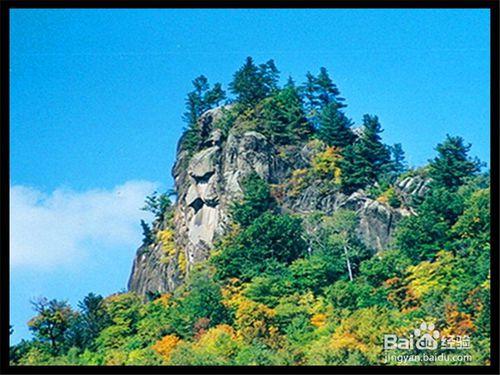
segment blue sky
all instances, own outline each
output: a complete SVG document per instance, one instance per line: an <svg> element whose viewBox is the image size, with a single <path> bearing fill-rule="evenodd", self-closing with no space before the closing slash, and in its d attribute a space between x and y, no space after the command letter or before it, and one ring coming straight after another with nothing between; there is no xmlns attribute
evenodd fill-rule
<svg viewBox="0 0 500 375"><path fill-rule="evenodd" d="M487 162L489 157L489 12L485 10L13 10L11 14L11 264L11 322L15 327L14 342L29 334L24 324L32 315L28 299L38 296L67 299L74 304L90 291L108 294L125 288L135 249L141 240L139 220L148 216L140 209L145 195L156 189L165 189L172 186L170 171L174 160L176 144L183 127L181 119L185 95L191 88L191 80L201 74L227 87L232 75L249 55L260 63L273 57L284 79L291 74L299 84L307 71L317 72L321 66L326 66L347 101L349 116L359 124L364 113L377 114L384 128L384 142L401 142L411 165L421 165L434 155L434 147L448 133L462 136L472 144L472 154Z"/></svg>

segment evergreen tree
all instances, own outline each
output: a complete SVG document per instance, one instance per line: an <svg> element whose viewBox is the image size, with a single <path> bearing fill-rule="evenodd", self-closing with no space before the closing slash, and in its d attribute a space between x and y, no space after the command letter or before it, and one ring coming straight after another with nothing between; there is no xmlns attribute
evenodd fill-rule
<svg viewBox="0 0 500 375"><path fill-rule="evenodd" d="M347 105L343 104L344 98L339 97L340 92L336 85L332 81L325 67L321 67L318 75L316 79L316 89L318 94L318 98L321 106L323 107L331 103L336 103L338 108L342 108Z"/></svg>
<svg viewBox="0 0 500 375"><path fill-rule="evenodd" d="M300 140L306 139L313 131L312 127L306 118L302 106L302 102L296 88L288 86L270 97L264 100L259 115L258 130L269 138L276 144L290 144Z"/></svg>
<svg viewBox="0 0 500 375"><path fill-rule="evenodd" d="M151 195L146 197L145 201L145 205L142 210L150 212L154 214L156 220L161 221L165 218L165 214L172 208L172 203L168 195L173 195L170 190L166 193L158 194L155 190Z"/></svg>
<svg viewBox="0 0 500 375"><path fill-rule="evenodd" d="M342 181L343 189L347 192L352 192L358 189L363 188L375 182L384 179L389 171L391 162L390 157L390 153L386 145L382 143L380 135L382 129L377 116L364 115L363 120L363 130L361 135L357 142L345 148L343 155L343 159L340 161L342 173Z"/></svg>
<svg viewBox="0 0 500 375"><path fill-rule="evenodd" d="M259 68L260 72L260 78L265 89L266 95L270 94L278 89L279 71L276 66L274 60L270 59L265 64L260 64Z"/></svg>
<svg viewBox="0 0 500 375"><path fill-rule="evenodd" d="M231 92L237 96L237 101L244 106L247 107L253 106L266 97L272 92L277 89L277 85L279 77L279 73L272 59L267 62L258 66L256 65L251 57L247 57L244 65L234 74L233 79L229 86Z"/></svg>
<svg viewBox="0 0 500 375"><path fill-rule="evenodd" d="M143 233L142 232L143 237L143 241L142 239L143 245L147 246L152 244L154 242L154 238L153 237L152 232L148 224L143 220L141 220L140 223Z"/></svg>
<svg viewBox="0 0 500 375"><path fill-rule="evenodd" d="M93 293L89 293L83 300L78 303L78 306L81 312L81 319L85 327L89 342L96 338L101 330L104 329L107 324L109 324L109 319L103 306L104 298L100 295L96 295Z"/></svg>
<svg viewBox="0 0 500 375"><path fill-rule="evenodd" d="M309 117L314 117L318 108L320 103L317 97L317 88L316 79L312 73L308 72L306 75L306 81L301 87L301 91L305 100L306 109L307 109Z"/></svg>
<svg viewBox="0 0 500 375"><path fill-rule="evenodd" d="M257 218L265 212L270 210L273 211L276 207L276 202L273 196L272 196L268 185L257 173L253 172L242 180L242 185L244 196L242 202L235 202L232 207L231 212L233 220L242 226L248 226Z"/></svg>
<svg viewBox="0 0 500 375"><path fill-rule="evenodd" d="M446 248L450 237L450 229L454 224L463 210L463 197L445 188L439 187L433 187L426 195L424 200L417 210L418 214L404 219L399 225L396 234L396 239L397 247L415 263L424 260L431 260L439 250Z"/></svg>
<svg viewBox="0 0 500 375"><path fill-rule="evenodd" d="M208 80L205 76L201 75L193 80L192 82L194 90L188 93L185 103L186 103L186 111L183 116L184 121L188 124L183 136L183 143L185 148L191 152L194 152L198 147L201 140L201 135L198 128L198 118L206 111L214 107L214 105L218 105L221 101L225 99L225 93L220 83L216 83L211 90Z"/></svg>
<svg viewBox="0 0 500 375"><path fill-rule="evenodd" d="M429 175L432 179L435 186L439 187L443 187L454 190L464 183L465 179L474 175L480 170L481 163L476 159L471 159L468 155L471 145L465 145L462 137L454 137L447 135L445 141L436 147L439 156L430 161Z"/></svg>
<svg viewBox="0 0 500 375"><path fill-rule="evenodd" d="M212 89L208 91L204 94L204 101L208 109L219 106L220 102L226 98L226 96L225 92L222 88L222 85L219 83L215 83Z"/></svg>
<svg viewBox="0 0 500 375"><path fill-rule="evenodd" d="M350 128L352 126L352 122L339 108L338 104L336 102L332 102L325 105L319 117L319 121L318 138L330 146L340 147L342 148L352 143L355 137Z"/></svg>
<svg viewBox="0 0 500 375"><path fill-rule="evenodd" d="M311 114L319 111L327 105L331 103L336 103L338 109L345 107L346 105L342 103L345 99L339 96L340 92L337 86L335 85L330 77L326 68L321 67L318 76L316 77L309 72L306 75L306 81L301 88L306 104L308 110Z"/></svg>
<svg viewBox="0 0 500 375"><path fill-rule="evenodd" d="M392 171L397 177L406 171L407 171L408 167L405 158L405 154L400 143L395 143L390 149L392 156Z"/></svg>
<svg viewBox="0 0 500 375"><path fill-rule="evenodd" d="M363 149L359 142L350 145L343 149L342 154L342 159L338 161L341 171L341 180L342 190L348 194L365 187L372 181L371 176L366 175L366 171L370 171L370 164L368 160L362 156L363 154Z"/></svg>
<svg viewBox="0 0 500 375"><path fill-rule="evenodd" d="M80 311L74 322L70 327L68 335L71 346L82 348L95 348L95 340L104 328L111 323L107 315L103 305L104 300L102 296L89 293L78 305Z"/></svg>
<svg viewBox="0 0 500 375"><path fill-rule="evenodd" d="M212 260L217 269L217 276L222 279L234 277L247 281L275 267L280 263L289 264L296 259L306 254L307 244L302 235L303 231L300 218L289 215L281 215L267 211L247 226L240 231L234 232L228 235Z"/></svg>
<svg viewBox="0 0 500 375"><path fill-rule="evenodd" d="M289 76L286 83L284 87L285 89L290 88L297 89L296 86L295 82L292 77L293 76Z"/></svg>

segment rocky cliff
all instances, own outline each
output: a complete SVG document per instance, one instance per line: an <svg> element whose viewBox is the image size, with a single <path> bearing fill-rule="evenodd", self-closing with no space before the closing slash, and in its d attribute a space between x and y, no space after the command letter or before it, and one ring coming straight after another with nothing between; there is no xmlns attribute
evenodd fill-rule
<svg viewBox="0 0 500 375"><path fill-rule="evenodd" d="M237 131L233 128L226 137L215 125L222 115L221 107L205 112L199 119L199 127L202 138L199 150L192 155L185 149L183 139L179 140L176 162L172 170L177 197L171 222L155 222L153 230L159 232L169 226L173 227L175 248L166 259L161 240L138 249L128 285L129 289L140 294L169 292L178 287L194 265L207 259L216 240L226 232L230 223L229 208L231 203L242 196L241 182L243 178L254 171L275 187L290 186L292 171L311 165L310 152L307 144L299 144L285 149L276 147L263 135L255 131ZM414 196L421 196L426 190L427 181L417 176L404 178L396 184L397 193L403 204L396 209L385 203L371 198L361 190L348 195L338 192L333 193L324 191L314 184L306 187L292 197L285 191L279 199L282 210L303 214L319 211L329 214L340 208L355 209L360 219L358 233L365 243L375 251L382 250L390 240L396 223L403 217L412 214L408 204Z"/></svg>

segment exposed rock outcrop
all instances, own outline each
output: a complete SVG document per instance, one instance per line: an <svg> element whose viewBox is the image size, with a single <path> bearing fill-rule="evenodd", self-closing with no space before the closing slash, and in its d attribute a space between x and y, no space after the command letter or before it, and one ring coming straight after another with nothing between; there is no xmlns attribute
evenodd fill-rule
<svg viewBox="0 0 500 375"><path fill-rule="evenodd" d="M311 151L306 144L286 153L281 152L261 134L254 131L230 132L225 140L221 131L213 125L222 115L222 110L218 108L207 112L199 118L199 126L202 136L201 149L192 155L184 148L183 138L179 141L176 162L172 170L177 197L174 209L173 222L175 230L176 256L168 264L162 261L162 250L160 244L139 248L129 282L129 289L143 295L149 292L168 292L176 288L194 265L207 259L216 240L226 232L230 223L229 210L231 203L242 197L241 180L254 171L271 184L282 185L289 180L293 170L309 166ZM360 219L359 234L366 244L375 250L382 250L390 240L396 223L403 217L413 213L407 206L413 197L424 195L428 182L419 176L402 179L397 185L397 192L403 203L402 208L395 208L370 198L362 190L347 196L341 193L325 193L316 186L308 186L295 198L284 197L282 204L283 210L304 214L319 211L330 214L341 207L357 211ZM180 257L184 258L185 265L181 264ZM161 224L158 229L163 229Z"/></svg>

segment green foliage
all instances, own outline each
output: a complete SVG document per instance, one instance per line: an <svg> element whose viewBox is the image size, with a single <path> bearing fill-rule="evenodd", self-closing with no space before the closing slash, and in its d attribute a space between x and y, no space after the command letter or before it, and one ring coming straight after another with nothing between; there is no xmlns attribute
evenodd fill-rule
<svg viewBox="0 0 500 375"><path fill-rule="evenodd" d="M214 127L221 130L223 138L226 139L229 133L230 129L234 126L236 121L238 117L238 110L237 106L233 106L229 108L223 107L221 108L222 114L221 118L220 118L214 122Z"/></svg>
<svg viewBox="0 0 500 375"><path fill-rule="evenodd" d="M267 211L274 211L276 208L276 202L271 194L269 186L257 173L253 172L242 180L242 188L244 196L241 202L236 202L232 205L231 212L234 222L244 227L249 226L254 220Z"/></svg>
<svg viewBox="0 0 500 375"><path fill-rule="evenodd" d="M396 232L396 242L399 248L410 258L419 261L432 258L439 250L448 247L448 243L451 235L450 229L455 223L463 210L463 196L454 192L441 188L434 188L426 196L423 202L418 208L418 215L414 216L410 216L402 220Z"/></svg>
<svg viewBox="0 0 500 375"><path fill-rule="evenodd" d="M223 323L228 319L229 313L222 303L222 295L219 286L214 282L213 277L208 269L199 269L193 271L190 276L185 287L178 292L183 296L178 301L172 313L173 327L174 331L181 337L188 337L192 335L196 324L202 320L206 321L204 328L208 328Z"/></svg>
<svg viewBox="0 0 500 375"><path fill-rule="evenodd" d="M436 147L438 154L430 163L429 175L432 179L435 186L455 190L464 183L467 178L472 176L479 171L481 163L477 160L471 159L468 155L471 145L465 145L464 140L460 137L454 137L447 135L445 141Z"/></svg>
<svg viewBox="0 0 500 375"><path fill-rule="evenodd" d="M117 294L107 297L103 302L103 306L106 314L112 322L102 330L96 340L96 345L106 350L119 349L130 342L131 337L137 332L137 325L141 317L141 300L136 296L130 293L124 294Z"/></svg>
<svg viewBox="0 0 500 375"><path fill-rule="evenodd" d="M295 284L293 272L283 264L276 264L272 269L268 269L266 273L262 275L254 277L246 286L244 292L245 296L256 302L262 303L268 306L275 307L279 302L280 298L286 295L291 294L295 291Z"/></svg>
<svg viewBox="0 0 500 375"><path fill-rule="evenodd" d="M156 220L163 221L169 211L171 211L172 203L169 197L168 193L159 194L155 191L152 195L146 197L145 205L142 210L150 212L154 214ZM145 232L143 226L143 232Z"/></svg>
<svg viewBox="0 0 500 375"><path fill-rule="evenodd" d="M273 95L263 100L260 105L257 118L258 124L256 130L262 133L276 145L288 145L307 138L311 135L313 131L312 127L306 118L302 106L302 102L297 90L295 87L287 87L278 91Z"/></svg>
<svg viewBox="0 0 500 375"><path fill-rule="evenodd" d="M151 229L142 221L144 244L160 243L165 257L178 256L184 283L171 294L152 292L140 297L131 293L118 293L105 298L92 294L87 295L74 311L66 302L44 299L34 302L36 316L28 323L34 337L10 347L10 364L19 365L383 365L381 339L387 333L410 334L422 321L433 322L444 335L469 335L472 339L473 365L484 365L490 363L490 194L488 174L478 174L480 164L468 156L470 146L458 137L449 137L437 147L438 156L426 166L408 171L401 145L385 146L380 136L382 130L376 116L364 116L362 131L354 138L338 90L323 67L317 77L309 73L299 93L291 77L283 89L278 89L278 72L272 61L256 66L250 57L235 75L231 89L237 100L222 110L222 116L212 125L222 131L224 138L232 131L258 130L279 148L281 161L297 167L294 153L300 151L300 164L284 184L288 195L279 195L279 187L271 187L254 172L242 181L243 198L230 208L232 223L210 252L210 258L206 263L186 266L185 252L174 243L173 209L167 194L154 194L146 199L145 209L156 215ZM393 242L377 252L367 247L359 238L360 222L355 210L345 206L341 188L345 194L364 188L368 198L412 213L399 221L390 222L396 227ZM202 147L205 135L198 128L198 116L225 97L220 85L210 88L205 76L194 80L194 91L188 94L186 120L190 126L181 140L191 153ZM311 185L317 185L321 194L338 194L333 213L287 214L295 198ZM409 197L397 187L396 181L413 176L432 179L424 196Z"/></svg>
<svg viewBox="0 0 500 375"><path fill-rule="evenodd" d="M458 219L453 226L452 229L454 236L462 241L477 241L481 243L487 242L490 230L490 193L489 189L479 189L481 190L474 191L464 203L464 207L463 214Z"/></svg>
<svg viewBox="0 0 500 375"><path fill-rule="evenodd" d="M317 295L321 294L324 288L342 276L345 270L344 262L340 262L334 258L333 254L328 254L325 252L320 252L317 254L312 254L311 256L294 261L290 266L290 271L292 279L293 290L304 293L310 291Z"/></svg>
<svg viewBox="0 0 500 375"><path fill-rule="evenodd" d="M361 136L354 144L347 146L344 150L341 166L343 178L342 181L344 191L349 193L365 187L374 183L374 182L383 180L390 170L390 154L387 146L382 143L380 135L382 129L377 116L364 115L363 120L363 130Z"/></svg>
<svg viewBox="0 0 500 375"><path fill-rule="evenodd" d="M342 172L340 167L342 156L340 150L333 146L332 147L328 147L323 151L315 153L311 161L311 167L308 174L320 178L325 185L331 185L336 186L340 185Z"/></svg>
<svg viewBox="0 0 500 375"><path fill-rule="evenodd" d="M234 277L248 280L265 272L277 262L288 264L299 257L304 255L307 249L307 244L302 237L301 219L288 215L277 215L267 211L246 228L232 235L228 239L213 257L213 261L217 269L218 278L227 278Z"/></svg>
<svg viewBox="0 0 500 375"><path fill-rule="evenodd" d="M393 187L390 187L377 197L377 201L382 202L380 203L385 203L394 208L398 208L402 205L400 204L402 203Z"/></svg>
<svg viewBox="0 0 500 375"><path fill-rule="evenodd" d="M78 303L79 313L70 330L70 337L72 337L72 345L82 349L86 348L95 349L95 340L103 329L111 323L110 319L104 307L104 300L102 296L89 293L83 300Z"/></svg>
<svg viewBox="0 0 500 375"><path fill-rule="evenodd" d="M47 343L49 353L56 354L63 350L67 343L67 335L69 328L76 317L75 313L71 308L66 301L48 300L45 298L41 298L32 302L33 307L37 314L28 323L29 328L40 343Z"/></svg>
<svg viewBox="0 0 500 375"><path fill-rule="evenodd" d="M345 107L345 105L341 103L345 100L339 96L340 92L337 87L333 82L330 77L325 67L321 67L318 75L316 79L316 84L319 102L323 107L331 103L336 103L340 107Z"/></svg>
<svg viewBox="0 0 500 375"><path fill-rule="evenodd" d="M301 86L301 90L305 99L306 105L310 114L314 116L314 114L320 112L322 108L332 103L338 108L346 107L343 103L344 99L340 97L340 92L336 85L333 82L328 73L326 68L321 67L318 76L316 77L309 72L306 75L306 82Z"/></svg>
<svg viewBox="0 0 500 375"><path fill-rule="evenodd" d="M152 244L154 241L154 236L149 225L143 220L141 219L140 223L142 230L142 234L143 238L142 241L143 245L147 246Z"/></svg>
<svg viewBox="0 0 500 375"><path fill-rule="evenodd" d="M188 93L186 100L186 111L183 116L183 118L187 125L182 138L182 143L185 149L190 153L194 153L200 145L201 137L200 131L198 123L198 118L206 111L218 105L226 96L224 91L220 83L216 83L211 90L208 80L205 76L202 75L193 80L194 90Z"/></svg>
<svg viewBox="0 0 500 375"><path fill-rule="evenodd" d="M338 102L330 102L324 106L319 116L319 123L318 138L328 145L342 148L348 146L353 142L355 137L351 130L352 122L340 109Z"/></svg>
<svg viewBox="0 0 500 375"><path fill-rule="evenodd" d="M244 106L253 106L277 89L277 85L279 77L279 73L272 59L267 62L258 66L256 65L251 57L247 57L244 65L234 74L233 79L229 86L230 91L236 96L238 102Z"/></svg>
<svg viewBox="0 0 500 375"><path fill-rule="evenodd" d="M360 278L362 278L364 282L369 284L374 287L379 287L387 280L403 276L406 270L411 264L411 260L407 257L400 250L392 249L377 254L371 258L363 261L360 265Z"/></svg>
<svg viewBox="0 0 500 375"><path fill-rule="evenodd" d="M369 257L370 252L357 236L356 231L358 225L359 219L354 211L339 209L331 216L324 217L320 228L321 238L317 246L320 253L326 253L330 258L332 262L339 262L343 263L344 273L351 281L358 271L360 262Z"/></svg>
<svg viewBox="0 0 500 375"><path fill-rule="evenodd" d="M301 86L301 90L303 94L305 100L305 104L310 116L315 113L320 104L319 100L317 97L317 92L316 79L312 73L307 72L306 77L306 82Z"/></svg>
<svg viewBox="0 0 500 375"><path fill-rule="evenodd" d="M408 169L407 163L405 159L405 154L400 143L397 143L390 147L391 156L392 156L391 168L391 172L397 177L406 172Z"/></svg>

